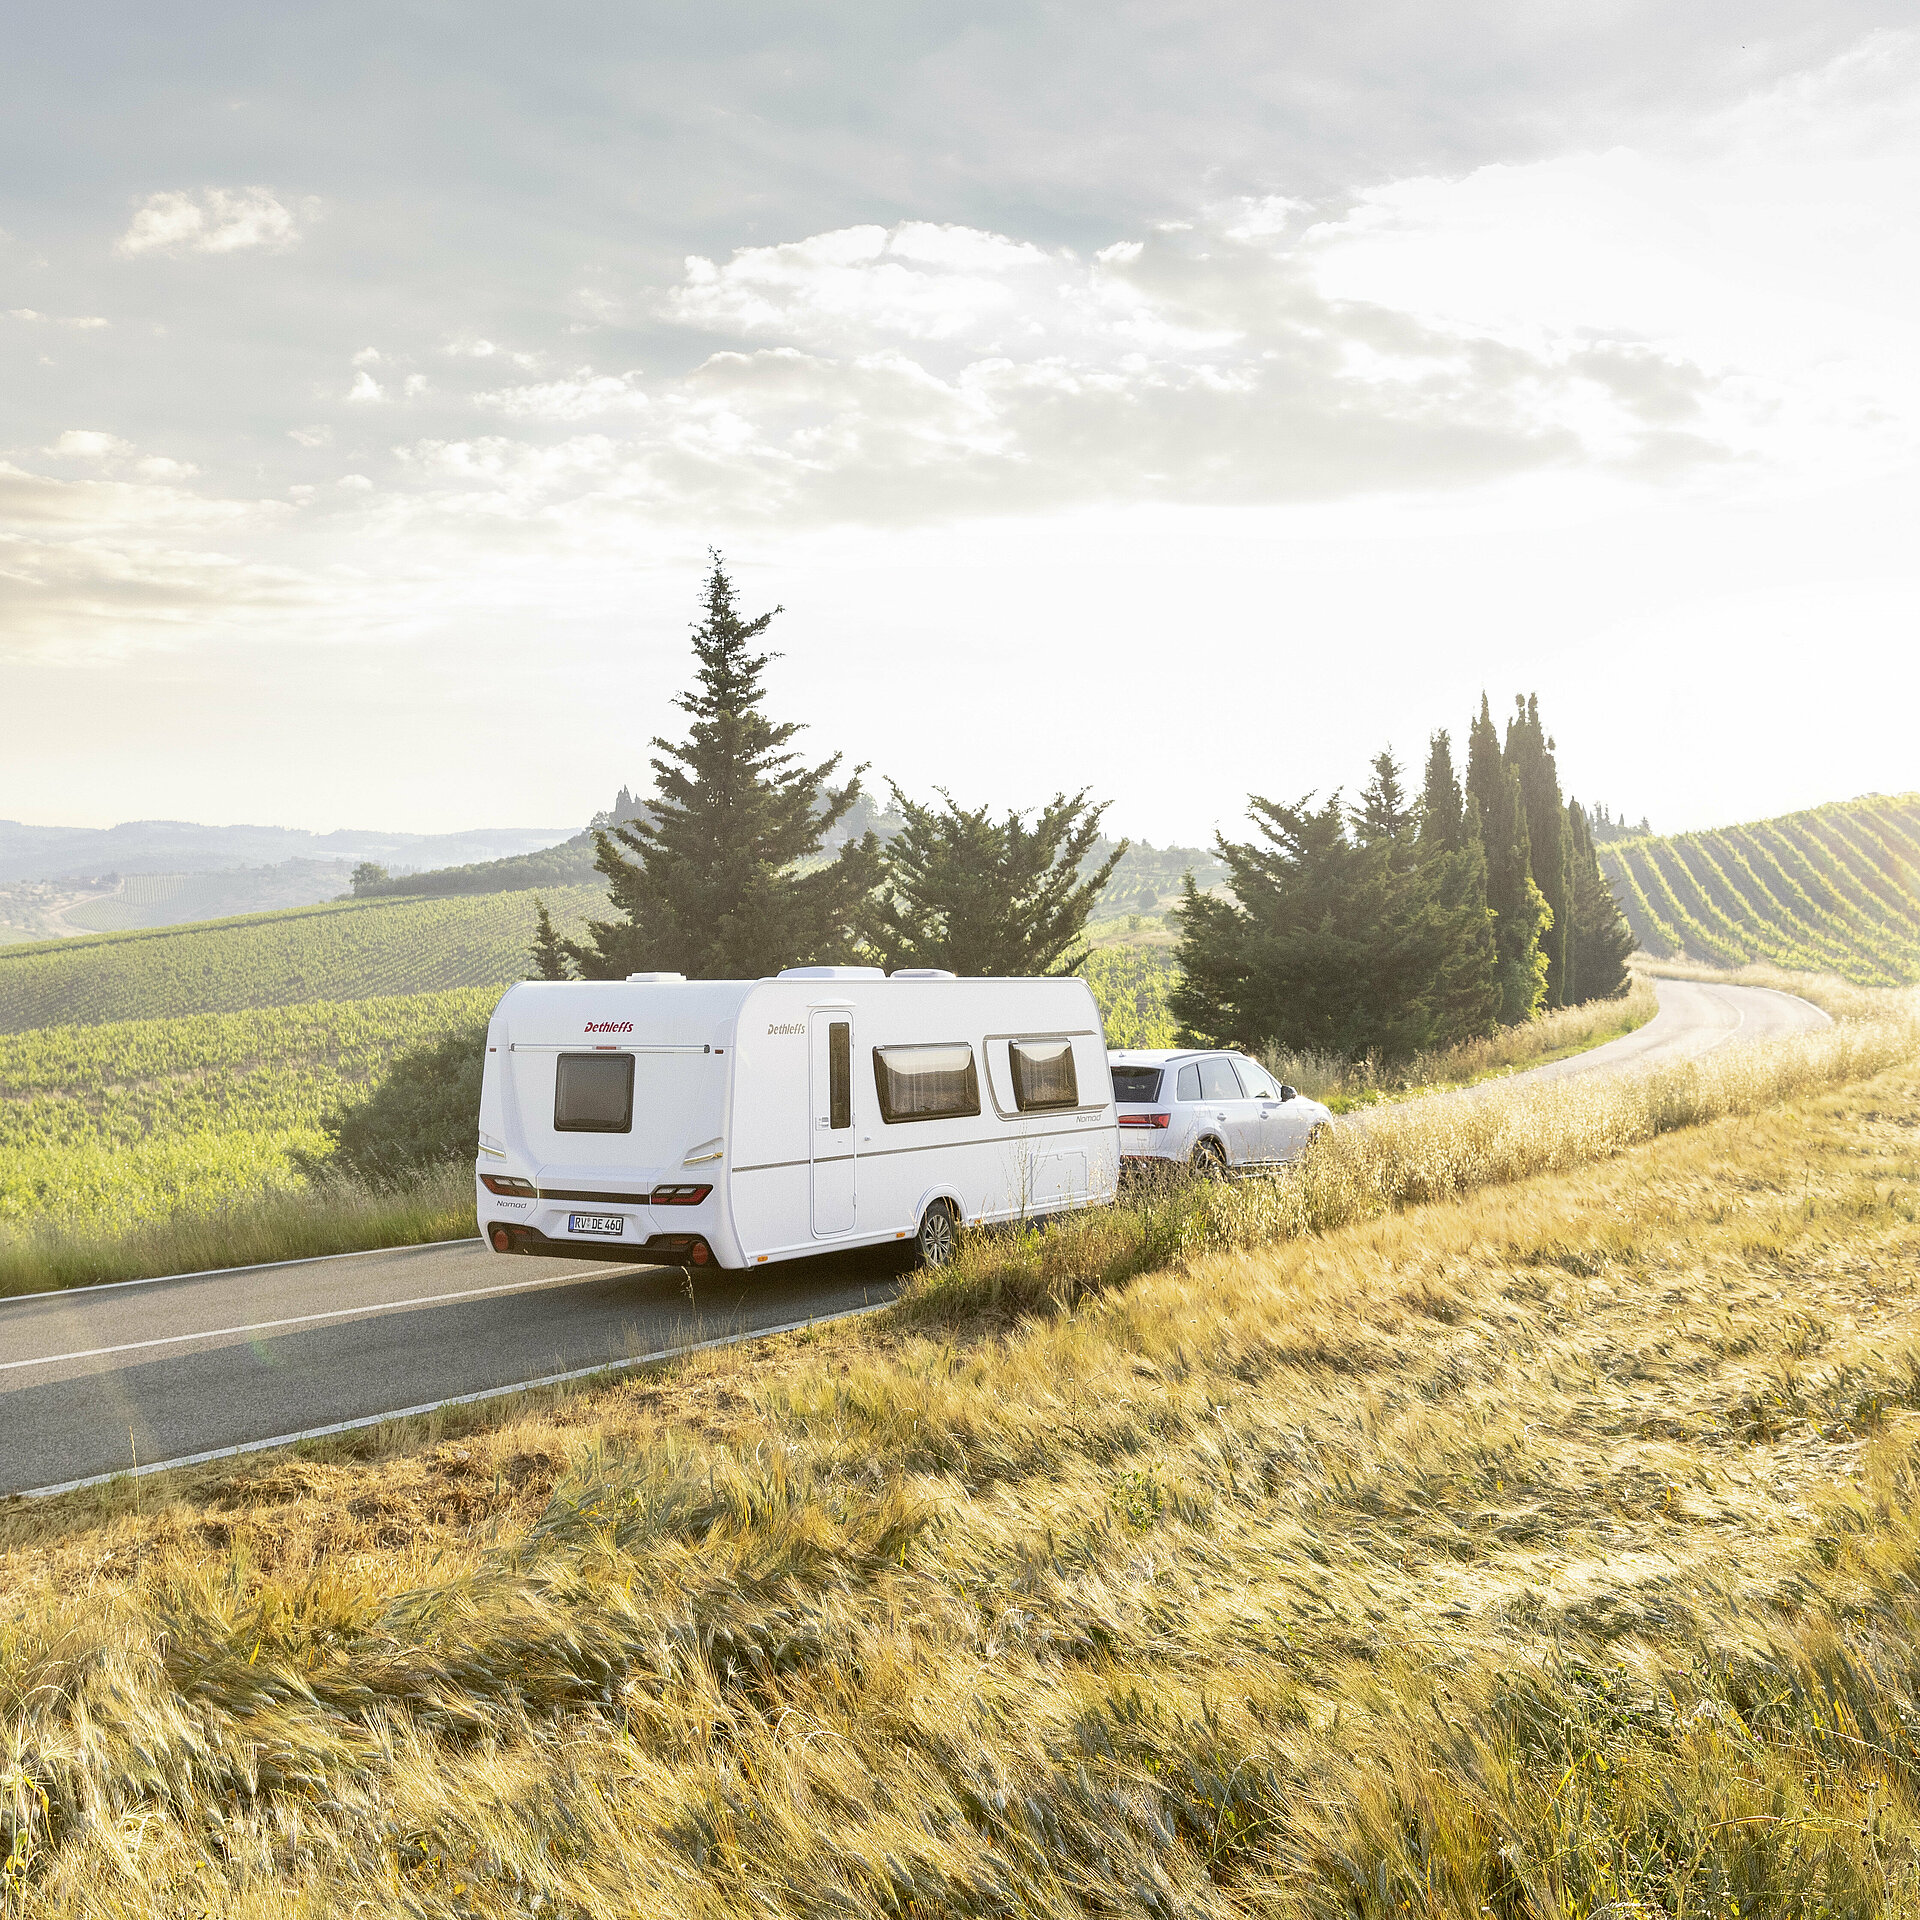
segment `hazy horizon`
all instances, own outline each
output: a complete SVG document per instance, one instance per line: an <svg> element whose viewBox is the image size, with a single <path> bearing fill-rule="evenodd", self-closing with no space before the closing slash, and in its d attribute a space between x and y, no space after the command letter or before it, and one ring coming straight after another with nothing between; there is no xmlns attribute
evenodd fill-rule
<svg viewBox="0 0 1920 1920"><path fill-rule="evenodd" d="M1357 788L1382 744L1417 768L1429 731L1537 691L1568 792L1679 832L1920 784L1907 709L1914 689L1920 34L1857 5L1755 7L1732 24L1637 6L1563 9L1550 30L1505 8L1194 8L640 9L613 16L351 5L274 17L225 3L154 14L122 3L20 22L6 79L0 224L0 660L11 718L0 818L78 828L160 819L437 834L492 820L586 819L674 733L706 547L724 549L749 613L781 602L770 704L810 728L801 745L1007 807L1090 786L1117 834L1192 846L1240 829L1243 797Z"/></svg>

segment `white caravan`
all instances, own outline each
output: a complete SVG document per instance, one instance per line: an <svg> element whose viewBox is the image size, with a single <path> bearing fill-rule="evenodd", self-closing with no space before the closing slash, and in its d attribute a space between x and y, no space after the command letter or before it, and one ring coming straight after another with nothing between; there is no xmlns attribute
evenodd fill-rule
<svg viewBox="0 0 1920 1920"><path fill-rule="evenodd" d="M1111 1201L1118 1177L1118 1124L1099 1011L1079 978L958 978L941 972L818 966L755 981L692 981L661 973L616 982L524 982L508 989L488 1026L476 1175L480 1233L492 1250L736 1270L844 1247L917 1239L920 1258L936 1265L950 1252L957 1223L1008 1221Z"/></svg>

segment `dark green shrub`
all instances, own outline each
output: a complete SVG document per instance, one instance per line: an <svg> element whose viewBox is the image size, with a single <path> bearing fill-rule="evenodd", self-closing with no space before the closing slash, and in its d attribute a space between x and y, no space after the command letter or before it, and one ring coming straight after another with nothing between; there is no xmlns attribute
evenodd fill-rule
<svg viewBox="0 0 1920 1920"><path fill-rule="evenodd" d="M351 1174L377 1186L404 1184L437 1165L472 1161L475 1155L486 1026L483 1020L457 1030L437 1042L398 1054L374 1091L364 1099L336 1110L321 1126L334 1142L331 1152L308 1161L309 1172Z"/></svg>

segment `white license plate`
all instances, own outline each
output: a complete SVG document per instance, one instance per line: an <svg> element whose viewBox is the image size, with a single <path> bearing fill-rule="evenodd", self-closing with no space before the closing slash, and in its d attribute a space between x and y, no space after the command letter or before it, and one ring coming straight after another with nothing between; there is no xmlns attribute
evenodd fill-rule
<svg viewBox="0 0 1920 1920"><path fill-rule="evenodd" d="M578 1234L588 1234L618 1237L624 1235L625 1221L623 1216L596 1214L574 1213L569 1216L569 1231Z"/></svg>

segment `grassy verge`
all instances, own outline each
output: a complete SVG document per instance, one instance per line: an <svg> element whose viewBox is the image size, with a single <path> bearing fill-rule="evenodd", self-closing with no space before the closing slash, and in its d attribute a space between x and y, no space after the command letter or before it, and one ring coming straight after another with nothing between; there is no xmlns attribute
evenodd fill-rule
<svg viewBox="0 0 1920 1920"><path fill-rule="evenodd" d="M1576 1055L1631 1033L1651 1020L1659 1008L1650 981L1637 972L1625 997L1556 1010L1525 1024L1502 1029L1491 1037L1417 1055L1399 1064L1384 1064L1371 1058L1355 1062L1327 1053L1279 1051L1262 1057L1274 1075L1339 1112L1469 1085Z"/></svg>
<svg viewBox="0 0 1920 1920"><path fill-rule="evenodd" d="M1156 1197L1135 1246L1101 1241L1122 1214L1011 1242L979 1240L889 1317L693 1361L656 1378L406 1424L274 1457L0 1511L0 1840L20 1908L46 1913L896 1915L1883 1914L1920 1902L1920 1204L1913 1024L1895 1007L1881 1018L1623 1083L1504 1089L1383 1114L1287 1183Z"/></svg>
<svg viewBox="0 0 1920 1920"><path fill-rule="evenodd" d="M242 1195L223 1205L194 1205L121 1231L43 1227L0 1231L0 1297L87 1285L456 1238L476 1233L471 1172L460 1166L429 1175L407 1189L377 1188L337 1180Z"/></svg>

